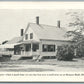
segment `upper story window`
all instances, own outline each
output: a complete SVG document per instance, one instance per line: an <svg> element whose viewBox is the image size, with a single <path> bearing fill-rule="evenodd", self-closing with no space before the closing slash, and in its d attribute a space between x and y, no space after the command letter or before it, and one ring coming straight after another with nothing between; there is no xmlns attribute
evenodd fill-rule
<svg viewBox="0 0 84 84"><path fill-rule="evenodd" d="M33 33L30 33L30 39L33 39Z"/></svg>
<svg viewBox="0 0 84 84"><path fill-rule="evenodd" d="M29 39L28 38L28 34L25 34L25 40Z"/></svg>

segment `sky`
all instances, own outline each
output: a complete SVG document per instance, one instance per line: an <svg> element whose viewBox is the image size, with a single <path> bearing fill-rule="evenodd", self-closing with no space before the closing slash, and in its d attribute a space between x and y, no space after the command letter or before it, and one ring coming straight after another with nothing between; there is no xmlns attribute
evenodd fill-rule
<svg viewBox="0 0 84 84"><path fill-rule="evenodd" d="M20 36L20 29L24 29L25 30L27 26L28 23L36 23L36 16L39 16L40 24L44 24L49 25L57 26L57 21L59 20L61 21L61 25L62 27L66 27L66 21L67 23L66 14L67 10L55 9L57 10L53 9L48 9L50 10L46 9L0 9L0 43L6 40L11 40L12 38Z"/></svg>

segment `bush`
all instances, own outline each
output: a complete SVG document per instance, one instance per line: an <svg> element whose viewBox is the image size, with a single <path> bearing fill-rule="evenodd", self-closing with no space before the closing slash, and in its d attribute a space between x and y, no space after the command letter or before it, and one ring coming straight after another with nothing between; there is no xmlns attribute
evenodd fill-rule
<svg viewBox="0 0 84 84"><path fill-rule="evenodd" d="M77 48L77 57L80 57L78 58L83 57L84 57L84 45L78 45Z"/></svg>
<svg viewBox="0 0 84 84"><path fill-rule="evenodd" d="M74 55L74 47L73 46L63 45L61 46L59 46L58 49L57 56L57 60L58 60L71 61L73 59Z"/></svg>

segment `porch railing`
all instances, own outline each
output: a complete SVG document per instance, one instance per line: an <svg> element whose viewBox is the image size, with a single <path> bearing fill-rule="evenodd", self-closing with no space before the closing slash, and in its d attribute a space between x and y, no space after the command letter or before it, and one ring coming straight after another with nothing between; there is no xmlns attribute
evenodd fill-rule
<svg viewBox="0 0 84 84"><path fill-rule="evenodd" d="M21 52L21 55L26 56L30 56L39 55L39 52L38 51L34 52L29 51L31 52L22 51L24 52Z"/></svg>

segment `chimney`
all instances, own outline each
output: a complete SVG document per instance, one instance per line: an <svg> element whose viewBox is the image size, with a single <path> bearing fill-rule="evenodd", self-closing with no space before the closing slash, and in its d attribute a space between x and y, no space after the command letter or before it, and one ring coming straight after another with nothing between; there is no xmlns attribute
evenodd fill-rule
<svg viewBox="0 0 84 84"><path fill-rule="evenodd" d="M23 36L24 30L25 29L21 29L21 36Z"/></svg>
<svg viewBox="0 0 84 84"><path fill-rule="evenodd" d="M40 25L39 24L39 16L37 16L36 19L36 24Z"/></svg>
<svg viewBox="0 0 84 84"><path fill-rule="evenodd" d="M57 27L60 28L60 20L58 20L57 23Z"/></svg>

